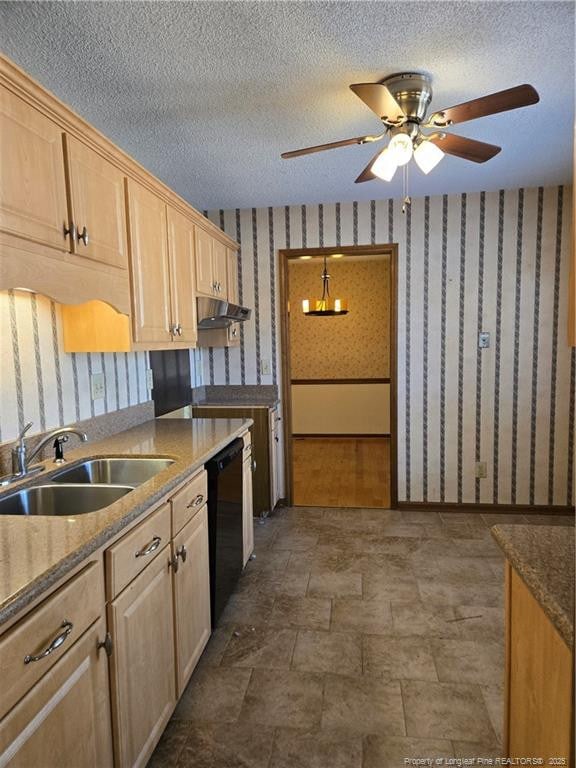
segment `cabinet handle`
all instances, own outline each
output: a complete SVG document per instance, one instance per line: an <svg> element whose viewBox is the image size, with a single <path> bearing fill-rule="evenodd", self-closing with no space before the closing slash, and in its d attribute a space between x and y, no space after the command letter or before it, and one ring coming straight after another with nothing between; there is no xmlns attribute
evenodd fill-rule
<svg viewBox="0 0 576 768"><path fill-rule="evenodd" d="M257 465L256 460L253 460L252 463L252 471L255 472L257 468Z"/></svg>
<svg viewBox="0 0 576 768"><path fill-rule="evenodd" d="M61 626L64 630L55 637L44 651L36 655L26 655L24 658L24 664L26 664L40 660L50 655L64 643L72 631L73 625L70 621L64 620Z"/></svg>
<svg viewBox="0 0 576 768"><path fill-rule="evenodd" d="M173 567L174 573L177 573L179 568L178 555L178 551L169 561L169 567Z"/></svg>
<svg viewBox="0 0 576 768"><path fill-rule="evenodd" d="M170 327L170 332L172 336L176 336L176 335L180 337L182 336L182 328L181 324L177 323L179 324L175 324Z"/></svg>
<svg viewBox="0 0 576 768"><path fill-rule="evenodd" d="M181 324L178 323L176 327L176 332L181 338L182 334L182 328Z"/></svg>
<svg viewBox="0 0 576 768"><path fill-rule="evenodd" d="M183 563L186 561L187 557L187 551L185 546L184 544L179 548L177 549L176 553L176 557L180 557L181 558Z"/></svg>
<svg viewBox="0 0 576 768"><path fill-rule="evenodd" d="M187 506L188 509L201 505L204 499L204 498L203 494L198 494Z"/></svg>
<svg viewBox="0 0 576 768"><path fill-rule="evenodd" d="M238 328L234 327L231 332L232 337L236 337L237 335L237 329Z"/></svg>
<svg viewBox="0 0 576 768"><path fill-rule="evenodd" d="M70 236L73 242L76 238L76 227L73 221L68 229L65 224L63 230L64 236L65 238L69 236Z"/></svg>
<svg viewBox="0 0 576 768"><path fill-rule="evenodd" d="M86 247L87 246L88 246L89 241L88 232L86 226L84 226L81 233L77 233L77 236L78 242L82 241Z"/></svg>
<svg viewBox="0 0 576 768"><path fill-rule="evenodd" d="M113 650L113 643L111 635L109 632L106 632L105 637L103 641L97 641L97 649L103 648L105 651L107 656L111 657Z"/></svg>
<svg viewBox="0 0 576 768"><path fill-rule="evenodd" d="M143 556L147 556L157 550L160 545L161 541L161 537L157 536L154 536L151 542L144 548L136 552L135 555L136 558Z"/></svg>

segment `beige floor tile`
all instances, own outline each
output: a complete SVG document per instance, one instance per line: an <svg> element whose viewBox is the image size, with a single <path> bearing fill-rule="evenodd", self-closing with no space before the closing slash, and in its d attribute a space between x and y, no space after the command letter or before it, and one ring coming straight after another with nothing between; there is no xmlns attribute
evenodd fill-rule
<svg viewBox="0 0 576 768"><path fill-rule="evenodd" d="M526 519L529 524L548 525L564 525L573 526L575 525L576 519L574 514L568 515L556 515L534 514L527 514Z"/></svg>
<svg viewBox="0 0 576 768"><path fill-rule="evenodd" d="M438 674L438 679L442 682L465 682L488 686L499 686L503 685L504 669L504 649L500 643L472 640L463 640L433 639L430 641Z"/></svg>
<svg viewBox="0 0 576 768"><path fill-rule="evenodd" d="M192 728L185 746L180 755L178 768L267 768L273 747L274 729L262 725L252 726L243 723L239 724L196 726Z"/></svg>
<svg viewBox="0 0 576 768"><path fill-rule="evenodd" d="M453 741L454 753L455 757L462 759L473 758L480 758L484 760L495 760L499 758L505 757L500 743L495 739L493 742L481 743L465 741ZM475 764L478 765L477 761Z"/></svg>
<svg viewBox="0 0 576 768"><path fill-rule="evenodd" d="M268 627L257 627L241 626L232 634L221 662L222 666L276 669L289 669L296 639L296 631L287 629L275 629Z"/></svg>
<svg viewBox="0 0 576 768"><path fill-rule="evenodd" d="M385 600L361 600L354 598L342 598L333 600L331 629L335 631L349 631L362 633L379 634L391 633L392 628L392 616L389 602Z"/></svg>
<svg viewBox="0 0 576 768"><path fill-rule="evenodd" d="M449 523L456 523L460 522L465 523L472 523L485 525L481 514L477 512L439 512L440 516L443 521Z"/></svg>
<svg viewBox="0 0 576 768"><path fill-rule="evenodd" d="M434 511L424 509L422 510L402 510L402 521L405 523L413 523L436 524L440 522L440 517L439 513Z"/></svg>
<svg viewBox="0 0 576 768"><path fill-rule="evenodd" d="M493 640L502 643L504 642L504 606L496 607L473 605L462 605L454 607L454 611L459 620L458 623L460 637L467 639Z"/></svg>
<svg viewBox="0 0 576 768"><path fill-rule="evenodd" d="M419 563L413 562L417 578L428 580L439 580L456 584L494 583L494 577L490 568L480 558L450 557L435 557L437 558L424 559Z"/></svg>
<svg viewBox="0 0 576 768"><path fill-rule="evenodd" d="M406 716L407 735L419 737L490 742L496 740L479 686L467 684L443 683L412 681L402 681L402 692Z"/></svg>
<svg viewBox="0 0 576 768"><path fill-rule="evenodd" d="M269 768L362 768L362 736L347 733L340 730L317 730L311 733L307 733L286 729L277 729L273 753Z"/></svg>
<svg viewBox="0 0 576 768"><path fill-rule="evenodd" d="M285 572L290 556L290 551L280 550L267 549L256 552L255 558L249 561L244 572L249 573L253 571L264 572L272 572L276 571L281 572Z"/></svg>
<svg viewBox="0 0 576 768"><path fill-rule="evenodd" d="M457 616L455 609L450 606L440 605L435 605L417 601L407 602L400 602L392 601L391 606L393 621L393 633L398 636L456 637L460 635L459 625L455 620Z"/></svg>
<svg viewBox="0 0 576 768"><path fill-rule="evenodd" d="M424 638L401 638L366 635L363 638L363 664L364 674L368 676L379 676L392 679L438 680L436 669L429 641Z"/></svg>
<svg viewBox="0 0 576 768"><path fill-rule="evenodd" d="M201 663L206 666L219 666L221 662L222 658L233 632L234 626L226 624L221 624L215 629L214 629L202 654Z"/></svg>
<svg viewBox="0 0 576 768"><path fill-rule="evenodd" d="M261 572L251 570L251 572L243 574L235 590L236 595L248 596L260 594L264 596L304 596L307 590L309 578L309 573L304 571L300 572L295 571L287 572L271 572L263 576Z"/></svg>
<svg viewBox="0 0 576 768"><path fill-rule="evenodd" d="M174 719L193 721L197 723L204 722L234 722L238 717L251 674L251 669L226 668L220 667L213 668L201 666L197 668L181 698L173 715Z"/></svg>
<svg viewBox="0 0 576 768"><path fill-rule="evenodd" d="M240 715L240 722L258 725L307 729L319 727L322 712L323 676L305 672L255 669L253 672Z"/></svg>
<svg viewBox="0 0 576 768"><path fill-rule="evenodd" d="M331 603L329 599L306 597L279 597L275 601L270 618L270 626L289 628L301 628L321 630L328 630L330 626Z"/></svg>
<svg viewBox="0 0 576 768"><path fill-rule="evenodd" d="M418 584L414 576L411 571L404 571L398 574L387 569L381 572L366 574L363 579L363 596L365 600L372 600L372 599L393 601L391 600L403 601L420 600L420 595L418 588Z"/></svg>
<svg viewBox="0 0 576 768"><path fill-rule="evenodd" d="M357 676L362 674L362 647L361 636L350 633L299 631L292 661L292 668L300 671L329 672L342 675Z"/></svg>
<svg viewBox="0 0 576 768"><path fill-rule="evenodd" d="M489 607L497 607L503 605L504 594L503 585L494 583L460 584L431 579L418 581L419 596L423 602L441 605L481 605ZM491 568L491 579L494 574Z"/></svg>
<svg viewBox="0 0 576 768"><path fill-rule="evenodd" d="M248 594L235 594L231 596L219 620L219 626L235 624L258 625L267 623L271 615L274 602L274 596L260 593L252 595Z"/></svg>
<svg viewBox="0 0 576 768"><path fill-rule="evenodd" d="M454 754L450 740L430 739L419 739L408 737L395 737L370 735L364 738L364 759L363 768L406 768L405 759L432 758L451 758Z"/></svg>
<svg viewBox="0 0 576 768"><path fill-rule="evenodd" d="M356 678L349 678L342 676L326 675L324 691L324 703L322 717L322 728L334 728L368 734L406 735L400 684L398 681L386 681L365 676Z"/></svg>
<svg viewBox="0 0 576 768"><path fill-rule="evenodd" d="M338 597L362 597L362 576L360 573L344 572L325 572L323 573L312 573L309 580L307 592L308 596L329 598Z"/></svg>
<svg viewBox="0 0 576 768"><path fill-rule="evenodd" d="M482 513L482 517L486 525L490 526L508 524L527 524L527 519L523 514L507 513L500 512L502 513Z"/></svg>
<svg viewBox="0 0 576 768"><path fill-rule="evenodd" d="M176 768L181 753L184 747L190 731L191 725L189 721L172 719L168 724L156 748L147 765L147 768Z"/></svg>
<svg viewBox="0 0 576 768"><path fill-rule="evenodd" d="M505 697L503 685L495 686L482 686L482 693L484 700L490 719L493 729L500 743L503 743L504 715L504 699Z"/></svg>
<svg viewBox="0 0 576 768"><path fill-rule="evenodd" d="M285 534L277 536L272 546L272 550L306 551L314 548L318 542L318 536L307 532L297 532L293 531Z"/></svg>

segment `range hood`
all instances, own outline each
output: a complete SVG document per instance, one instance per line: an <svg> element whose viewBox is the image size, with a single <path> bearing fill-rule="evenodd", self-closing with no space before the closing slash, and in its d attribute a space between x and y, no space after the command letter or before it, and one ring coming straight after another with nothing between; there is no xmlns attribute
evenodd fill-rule
<svg viewBox="0 0 576 768"><path fill-rule="evenodd" d="M225 328L229 326L233 323L248 320L251 314L251 310L242 306L236 305L220 299L204 297L197 297L197 325L199 329L214 329Z"/></svg>

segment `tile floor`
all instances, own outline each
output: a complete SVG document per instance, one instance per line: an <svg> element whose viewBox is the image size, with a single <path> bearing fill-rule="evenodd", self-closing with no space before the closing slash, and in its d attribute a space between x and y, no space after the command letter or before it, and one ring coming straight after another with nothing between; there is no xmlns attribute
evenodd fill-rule
<svg viewBox="0 0 576 768"><path fill-rule="evenodd" d="M248 565L149 764L150 768L404 768L404 757L454 757L499 755L502 732L502 688L504 641L503 608L503 558L489 531L493 516L376 510L300 508L281 509L262 524L255 522L256 557Z"/></svg>

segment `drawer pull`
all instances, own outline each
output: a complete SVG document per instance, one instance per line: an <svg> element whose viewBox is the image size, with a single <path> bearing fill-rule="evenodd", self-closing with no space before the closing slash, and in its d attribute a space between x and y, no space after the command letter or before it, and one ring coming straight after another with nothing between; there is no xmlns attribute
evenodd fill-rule
<svg viewBox="0 0 576 768"><path fill-rule="evenodd" d="M187 551L185 545L181 545L181 547L177 549L176 553L176 557L180 557L181 558L183 563L186 562L187 556Z"/></svg>
<svg viewBox="0 0 576 768"><path fill-rule="evenodd" d="M38 661L50 655L64 643L72 631L73 627L73 624L67 620L64 620L61 626L64 630L53 639L45 650L36 655L26 655L24 658L24 664Z"/></svg>
<svg viewBox="0 0 576 768"><path fill-rule="evenodd" d="M188 509L195 507L200 506L204 500L204 495L202 494L197 494L197 495L187 506Z"/></svg>
<svg viewBox="0 0 576 768"><path fill-rule="evenodd" d="M135 555L136 558L149 555L158 549L160 545L161 541L161 537L157 536L154 536L151 542L144 548L136 552Z"/></svg>

